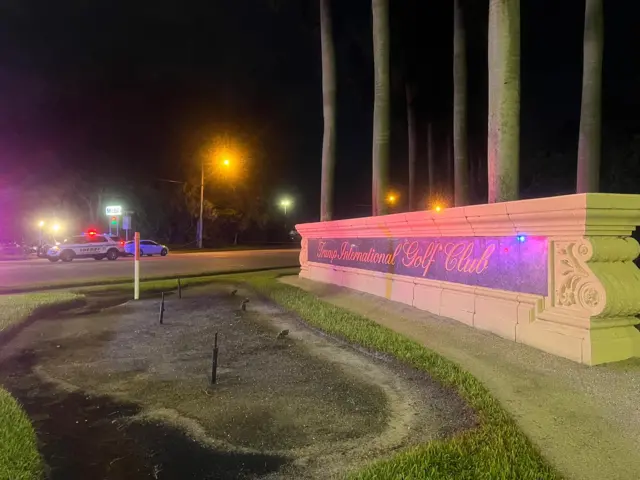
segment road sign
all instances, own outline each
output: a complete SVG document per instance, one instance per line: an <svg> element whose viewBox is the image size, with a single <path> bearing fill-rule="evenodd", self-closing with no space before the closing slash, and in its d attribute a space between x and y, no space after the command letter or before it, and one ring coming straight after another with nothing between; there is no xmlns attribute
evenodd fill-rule
<svg viewBox="0 0 640 480"><path fill-rule="evenodd" d="M125 230L129 230L131 227L131 218L129 215L125 215L122 219L122 228Z"/></svg>
<svg viewBox="0 0 640 480"><path fill-rule="evenodd" d="M122 215L122 206L107 206L106 209L106 215L109 216L117 216Z"/></svg>

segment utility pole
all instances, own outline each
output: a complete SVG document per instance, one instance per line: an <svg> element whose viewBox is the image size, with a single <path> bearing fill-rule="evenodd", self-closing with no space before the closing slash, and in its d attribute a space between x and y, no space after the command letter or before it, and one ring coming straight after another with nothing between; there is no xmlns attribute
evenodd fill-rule
<svg viewBox="0 0 640 480"><path fill-rule="evenodd" d="M203 213L204 191L204 162L201 162L201 185L200 183L201 188L200 197L200 210L198 228L198 248L201 249L203 248Z"/></svg>

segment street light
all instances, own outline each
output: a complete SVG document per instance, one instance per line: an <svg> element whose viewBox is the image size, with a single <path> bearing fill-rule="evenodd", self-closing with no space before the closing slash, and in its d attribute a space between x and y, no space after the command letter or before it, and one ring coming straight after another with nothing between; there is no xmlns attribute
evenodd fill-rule
<svg viewBox="0 0 640 480"><path fill-rule="evenodd" d="M284 214L286 217L288 209L292 206L293 203L291 199L287 198L283 198L280 202L280 206L282 207L284 211Z"/></svg>
<svg viewBox="0 0 640 480"><path fill-rule="evenodd" d="M201 177L200 208L200 212L198 226L198 248L201 249L203 248L203 224L204 202L204 185L205 173L204 171L205 163L203 160L201 163ZM224 158L221 163L224 168L228 170L231 166L231 160L228 158Z"/></svg>
<svg viewBox="0 0 640 480"><path fill-rule="evenodd" d="M58 232L61 228L61 226L60 225L56 223L57 224L53 224L52 229L53 232Z"/></svg>
<svg viewBox="0 0 640 480"><path fill-rule="evenodd" d="M200 213L198 225L198 248L202 248L203 239L204 209L204 174L205 162L214 161L211 165L214 173L228 181L233 180L238 180L243 174L249 153L245 145L226 134L222 134L213 139L209 144L205 146L201 153L201 172Z"/></svg>

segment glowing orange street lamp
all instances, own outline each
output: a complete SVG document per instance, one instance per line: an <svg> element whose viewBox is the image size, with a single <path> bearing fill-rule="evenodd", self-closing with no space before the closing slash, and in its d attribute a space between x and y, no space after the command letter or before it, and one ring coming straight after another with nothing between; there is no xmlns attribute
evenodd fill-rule
<svg viewBox="0 0 640 480"><path fill-rule="evenodd" d="M435 207L435 211L438 212L442 211L441 210L441 206L440 205L436 205Z"/></svg>
<svg viewBox="0 0 640 480"><path fill-rule="evenodd" d="M386 200L388 204L392 206L396 204L398 200L398 196L396 194L392 193L390 193L389 195L388 193Z"/></svg>
<svg viewBox="0 0 640 480"><path fill-rule="evenodd" d="M198 225L198 237L197 237L199 249L203 248L203 228L204 194L204 189L205 171L204 173L205 164L204 159L201 163L201 176L200 209L200 213ZM227 172L232 166L232 161L227 157L223 157L221 164ZM219 154L213 153L216 158L216 162L219 162Z"/></svg>

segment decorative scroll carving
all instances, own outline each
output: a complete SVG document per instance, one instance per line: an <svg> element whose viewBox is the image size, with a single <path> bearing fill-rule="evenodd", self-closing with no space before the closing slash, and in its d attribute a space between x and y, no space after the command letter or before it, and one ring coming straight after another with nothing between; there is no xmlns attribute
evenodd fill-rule
<svg viewBox="0 0 640 480"><path fill-rule="evenodd" d="M575 310L581 310L590 316L598 315L604 308L606 301L606 293L602 285L587 264L594 254L593 246L587 238L579 238L574 240L564 241L554 240L554 258L555 286L554 305Z"/></svg>
<svg viewBox="0 0 640 480"><path fill-rule="evenodd" d="M554 306L581 311L591 317L633 316L640 312L640 301L637 294L640 283L640 271L633 262L640 251L640 247L637 241L629 237L585 237L572 240L554 240L554 262L553 269L555 276Z"/></svg>
<svg viewBox="0 0 640 480"><path fill-rule="evenodd" d="M581 293L578 297L582 298L583 303L589 307L594 309L598 306L601 301L601 297L599 292L591 286L586 286L588 287L583 288Z"/></svg>
<svg viewBox="0 0 640 480"><path fill-rule="evenodd" d="M301 266L301 270L302 268L304 270L308 268L308 239L306 238L302 238L301 243L301 249L299 257L299 262Z"/></svg>

